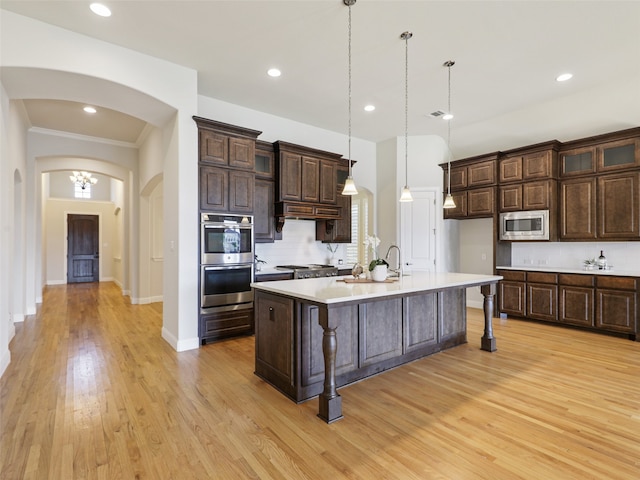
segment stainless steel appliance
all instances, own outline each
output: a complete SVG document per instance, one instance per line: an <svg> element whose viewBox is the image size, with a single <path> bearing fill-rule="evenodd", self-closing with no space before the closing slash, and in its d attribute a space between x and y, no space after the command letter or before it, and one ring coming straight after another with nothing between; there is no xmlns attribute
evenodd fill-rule
<svg viewBox="0 0 640 480"><path fill-rule="evenodd" d="M201 265L248 264L254 262L254 240L253 217L240 215L226 214L201 214Z"/></svg>
<svg viewBox="0 0 640 480"><path fill-rule="evenodd" d="M254 265L252 264L224 265L201 265L201 307L204 309L210 309L214 307L224 307L227 311L229 306L234 305L235 309L242 308L253 308L253 291L250 285L254 279ZM207 310L210 314L215 310Z"/></svg>
<svg viewBox="0 0 640 480"><path fill-rule="evenodd" d="M550 236L549 231L549 210L537 210L535 211L530 211L508 212L500 214L500 240L511 241L524 241L549 240Z"/></svg>
<svg viewBox="0 0 640 480"><path fill-rule="evenodd" d="M311 264L309 265L286 265L276 266L275 269L286 270L293 270L293 279L317 278L324 277L337 276L338 272L338 268L332 265Z"/></svg>

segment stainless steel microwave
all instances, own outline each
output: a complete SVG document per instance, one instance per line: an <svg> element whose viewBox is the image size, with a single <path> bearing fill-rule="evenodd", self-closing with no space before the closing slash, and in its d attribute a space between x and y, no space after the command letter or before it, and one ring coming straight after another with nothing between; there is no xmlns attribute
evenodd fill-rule
<svg viewBox="0 0 640 480"><path fill-rule="evenodd" d="M549 240L550 236L549 231L549 210L536 210L534 211L527 211L509 212L500 214L500 240L509 241L524 241Z"/></svg>

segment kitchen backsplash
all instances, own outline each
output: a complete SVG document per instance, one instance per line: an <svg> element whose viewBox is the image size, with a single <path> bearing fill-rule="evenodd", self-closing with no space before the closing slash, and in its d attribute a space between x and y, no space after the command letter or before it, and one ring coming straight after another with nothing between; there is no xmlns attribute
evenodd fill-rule
<svg viewBox="0 0 640 480"><path fill-rule="evenodd" d="M513 242L511 255L512 261L512 266L530 266L560 268L582 268L584 260L597 258L602 250L610 266L615 270L624 271L628 270L640 271L640 242Z"/></svg>
<svg viewBox="0 0 640 480"><path fill-rule="evenodd" d="M286 219L282 232L283 239L270 243L256 244L255 249L259 259L266 261L266 267L273 267L278 265L317 264L327 264L332 255L336 266L339 259L345 259L345 244L331 244L336 251L334 255L329 251L326 244L316 241L315 236L316 221L304 220Z"/></svg>

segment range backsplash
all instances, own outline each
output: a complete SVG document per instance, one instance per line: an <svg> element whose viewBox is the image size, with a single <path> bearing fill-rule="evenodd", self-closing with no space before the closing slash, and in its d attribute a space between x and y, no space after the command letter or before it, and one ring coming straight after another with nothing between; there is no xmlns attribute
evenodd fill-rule
<svg viewBox="0 0 640 480"><path fill-rule="evenodd" d="M603 251L608 263L614 270L625 271L640 271L640 242L513 242L512 247L511 258L513 266L528 266L559 268L582 268L583 260L596 258L600 255L600 251Z"/></svg>
<svg viewBox="0 0 640 480"><path fill-rule="evenodd" d="M316 263L323 264L328 263L332 257L335 264L341 259L345 260L346 249L344 244L331 244L335 250L337 246L336 254L331 253L325 244L315 240L315 231L316 225L315 221L287 219L282 231L283 238L272 243L257 243L255 249L259 258L267 262L266 267L273 267L277 265L292 264L307 264Z"/></svg>

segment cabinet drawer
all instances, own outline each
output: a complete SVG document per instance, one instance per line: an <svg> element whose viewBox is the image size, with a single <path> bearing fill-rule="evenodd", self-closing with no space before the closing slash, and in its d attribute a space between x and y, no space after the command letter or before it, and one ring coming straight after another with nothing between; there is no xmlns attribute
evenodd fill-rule
<svg viewBox="0 0 640 480"><path fill-rule="evenodd" d="M572 286L587 287L594 287L594 278L592 275L570 274L559 274L559 283L562 285Z"/></svg>
<svg viewBox="0 0 640 480"><path fill-rule="evenodd" d="M305 216L303 215L312 216L314 213L314 206L312 205L297 204L287 203L284 207L284 214L294 216Z"/></svg>
<svg viewBox="0 0 640 480"><path fill-rule="evenodd" d="M530 282L540 283L553 284L557 283L557 274L555 273L531 272L527 272L527 281Z"/></svg>
<svg viewBox="0 0 640 480"><path fill-rule="evenodd" d="M522 271L503 270L499 270L497 274L503 276L504 280L509 281L520 281L524 282L526 277L526 272Z"/></svg>
<svg viewBox="0 0 640 480"><path fill-rule="evenodd" d="M613 289L628 290L635 291L637 288L637 279L633 277L624 277L602 276L598 276L596 281L598 288L606 288Z"/></svg>

